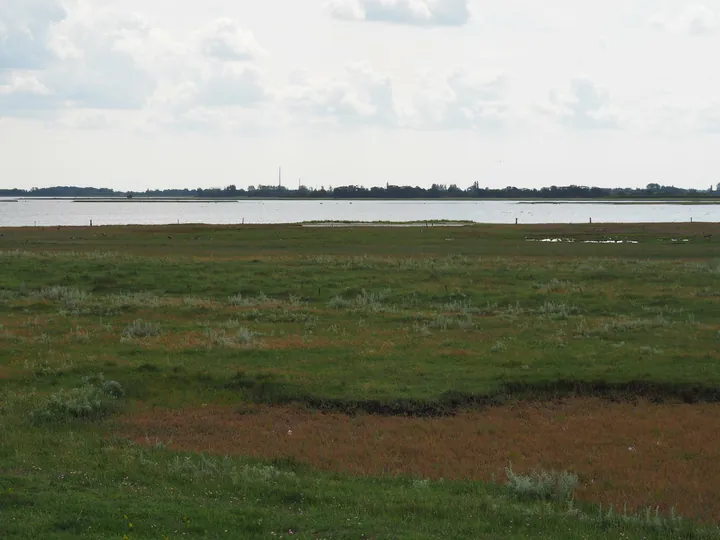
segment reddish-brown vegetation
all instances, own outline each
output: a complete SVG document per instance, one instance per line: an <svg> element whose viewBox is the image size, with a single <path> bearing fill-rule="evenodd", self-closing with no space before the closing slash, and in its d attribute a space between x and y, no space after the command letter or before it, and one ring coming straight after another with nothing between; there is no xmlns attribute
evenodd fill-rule
<svg viewBox="0 0 720 540"><path fill-rule="evenodd" d="M140 411L123 420L122 432L140 443L157 437L174 449L223 455L242 455L262 458L291 457L321 469L371 475L400 474L426 478L489 480L494 473L498 480L504 479L504 469L510 462L517 473L537 468L575 471L580 475L579 498L621 508L627 503L629 509L658 505L667 512L673 506L685 516L708 520L720 515L720 437L720 405L670 405L611 403L595 400L572 400L553 404L527 404L464 412L452 417L428 419L327 414L295 408L247 406L241 410L209 406L200 409Z"/></svg>
<svg viewBox="0 0 720 540"><path fill-rule="evenodd" d="M0 380L5 379L9 379L14 376L16 375L16 371L7 366L1 366L0 364Z"/></svg>

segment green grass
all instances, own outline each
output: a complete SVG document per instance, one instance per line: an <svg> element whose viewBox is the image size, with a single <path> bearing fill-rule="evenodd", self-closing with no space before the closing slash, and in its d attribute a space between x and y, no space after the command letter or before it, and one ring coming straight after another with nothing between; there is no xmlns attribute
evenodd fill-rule
<svg viewBox="0 0 720 540"><path fill-rule="evenodd" d="M526 501L504 486L385 478L357 478L319 473L293 463L263 463L179 455L160 448L144 448L112 437L114 413L135 406L183 407L208 403L235 405L247 401L278 403L301 401L313 407L392 414L443 414L459 407L555 394L648 395L659 399L719 400L720 370L715 353L719 344L720 245L704 236L720 230L715 224L612 226L481 226L410 229L197 226L4 229L0 248L0 538L176 538L254 538L287 535L306 538L554 538L657 537L703 537L715 531L646 515L631 519L560 501ZM57 404L51 409L55 424L36 420L53 395L63 397L98 374L122 384L123 396L116 399L89 393L100 404L87 422ZM614 238L637 240L638 245L544 244L525 240L555 236L580 240Z"/></svg>

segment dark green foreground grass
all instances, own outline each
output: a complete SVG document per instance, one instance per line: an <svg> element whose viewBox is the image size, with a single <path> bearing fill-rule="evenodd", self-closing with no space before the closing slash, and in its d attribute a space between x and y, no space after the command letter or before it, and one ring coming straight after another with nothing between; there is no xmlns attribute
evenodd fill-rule
<svg viewBox="0 0 720 540"><path fill-rule="evenodd" d="M293 464L211 460L138 446L113 438L113 416L99 423L57 418L54 423L33 421L32 415L49 395L81 385L83 377L99 374L120 382L126 394L117 404L119 412L137 406L185 407L208 403L235 405L251 400L272 403L300 401L314 407L398 414L444 414L462 406L549 395L588 394L717 401L720 373L716 352L720 343L720 244L704 237L720 230L716 225L485 227L406 229L308 229L300 227L144 227L3 230L0 246L0 538L272 538L279 537L326 538L498 538L714 537L715 531L660 518L621 519L592 508L519 500L503 487L471 483L355 478L321 474ZM639 244L583 244L582 239L635 239ZM578 242L556 244L525 241L549 237L575 238ZM132 332L144 320L154 331L146 336Z"/></svg>

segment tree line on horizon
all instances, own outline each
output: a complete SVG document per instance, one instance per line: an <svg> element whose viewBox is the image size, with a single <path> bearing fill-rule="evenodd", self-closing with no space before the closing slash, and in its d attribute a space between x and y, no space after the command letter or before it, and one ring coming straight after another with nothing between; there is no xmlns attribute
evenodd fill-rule
<svg viewBox="0 0 720 540"><path fill-rule="evenodd" d="M580 199L609 198L685 197L702 198L717 197L720 192L720 184L707 190L689 189L652 183L643 188L604 188L573 185L536 188L519 188L515 187L495 188L480 187L477 182L464 190L455 184L434 184L429 188L393 185L367 188L362 186L323 187L319 189L301 186L296 189L290 189L284 186L258 185L243 189L232 185L222 188L174 189L135 191L118 191L108 188L64 186L24 189L0 189L0 197L97 197L142 198L164 197L183 198L301 198L370 199L421 199L462 198L475 199L511 198L528 199L536 198L557 199L575 198Z"/></svg>

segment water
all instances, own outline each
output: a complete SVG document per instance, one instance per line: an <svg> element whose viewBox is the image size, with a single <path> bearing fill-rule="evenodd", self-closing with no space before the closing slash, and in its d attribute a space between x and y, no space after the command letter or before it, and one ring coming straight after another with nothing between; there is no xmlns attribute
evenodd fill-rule
<svg viewBox="0 0 720 540"><path fill-rule="evenodd" d="M591 218L593 223L686 222L720 222L720 205L706 204L619 204L585 203L531 204L515 201L341 201L263 200L219 202L74 202L70 199L41 200L22 199L16 202L0 202L0 227L21 226L71 226L98 225L161 224L192 223L225 224L261 224L297 223L316 220L385 221L464 220L482 223L515 223L516 217L521 224L552 223L587 223Z"/></svg>

